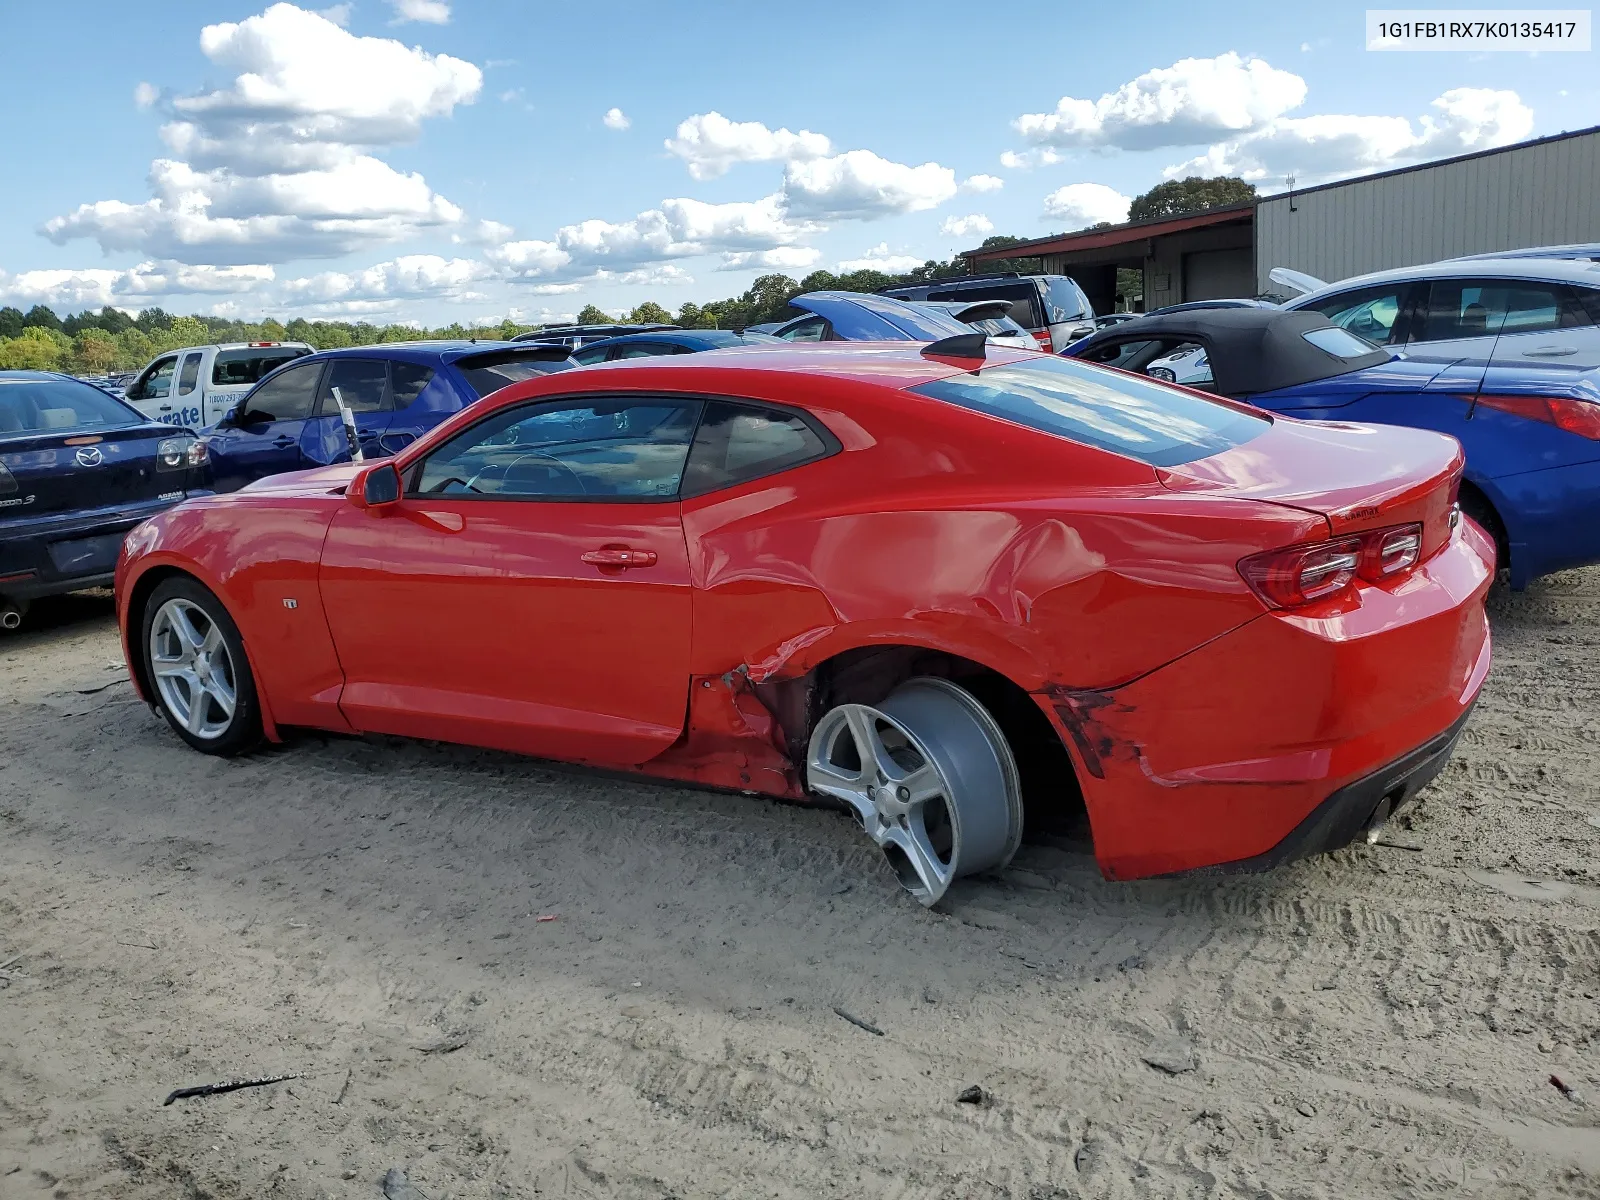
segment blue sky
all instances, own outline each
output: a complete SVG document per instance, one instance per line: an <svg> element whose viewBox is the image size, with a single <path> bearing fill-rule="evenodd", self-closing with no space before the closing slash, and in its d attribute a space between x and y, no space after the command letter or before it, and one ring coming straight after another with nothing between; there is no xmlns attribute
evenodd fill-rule
<svg viewBox="0 0 1600 1200"><path fill-rule="evenodd" d="M1035 236L1125 217L1127 198L1174 174L1240 172L1273 191L1289 171L1306 184L1600 123L1600 81L1592 53L1367 53L1363 6L1233 3L1224 8L1158 3L1019 6L1011 16L965 4L653 5L561 6L454 0L363 0L330 8L220 2L3 6L0 16L12 105L10 186L0 190L0 303L261 314L423 321L556 318L592 302L613 313L648 298L670 306L737 294L758 273L881 263L888 270L976 245L989 232Z"/></svg>

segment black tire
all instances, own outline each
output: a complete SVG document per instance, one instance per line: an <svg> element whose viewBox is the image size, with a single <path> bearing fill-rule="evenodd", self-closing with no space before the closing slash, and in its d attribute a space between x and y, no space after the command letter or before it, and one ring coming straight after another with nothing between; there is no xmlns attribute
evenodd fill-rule
<svg viewBox="0 0 1600 1200"><path fill-rule="evenodd" d="M1494 508L1485 496L1475 488L1463 486L1459 496L1459 504L1463 514L1474 521L1490 536L1496 551L1496 571L1507 570L1510 565L1508 540L1504 525Z"/></svg>
<svg viewBox="0 0 1600 1200"><path fill-rule="evenodd" d="M259 699L240 633L219 598L190 577L173 577L159 584L147 599L140 620L138 649L153 703L182 740L200 752L222 757L233 757L258 748L264 737ZM176 599L194 607L213 625L227 651L234 694L234 709L224 730L205 736L196 735L169 706L157 679L152 646L152 629L162 608Z"/></svg>

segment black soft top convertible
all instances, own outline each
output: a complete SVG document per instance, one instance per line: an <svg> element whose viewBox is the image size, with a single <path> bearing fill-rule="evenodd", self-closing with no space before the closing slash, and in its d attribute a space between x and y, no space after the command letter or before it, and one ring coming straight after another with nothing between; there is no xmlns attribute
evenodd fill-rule
<svg viewBox="0 0 1600 1200"><path fill-rule="evenodd" d="M1392 355L1335 325L1319 313L1261 308L1216 308L1147 316L1103 329L1077 345L1070 356L1141 373L1152 362L1184 346L1203 346L1209 361L1211 380L1205 388L1232 398L1270 392L1328 378L1389 361Z"/></svg>

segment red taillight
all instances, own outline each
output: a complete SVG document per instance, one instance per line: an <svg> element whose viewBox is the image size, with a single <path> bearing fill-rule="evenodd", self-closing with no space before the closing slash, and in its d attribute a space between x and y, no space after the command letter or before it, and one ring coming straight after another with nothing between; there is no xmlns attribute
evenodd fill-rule
<svg viewBox="0 0 1600 1200"><path fill-rule="evenodd" d="M1485 395L1475 398L1478 405L1521 417L1551 424L1565 431L1594 440L1600 440L1600 406L1580 399L1531 395Z"/></svg>
<svg viewBox="0 0 1600 1200"><path fill-rule="evenodd" d="M1032 335L1036 341L1040 344L1041 348L1047 351L1052 349L1052 344L1051 335L1048 329L1038 331L1034 331Z"/></svg>
<svg viewBox="0 0 1600 1200"><path fill-rule="evenodd" d="M1376 583L1399 576L1418 562L1422 544L1422 525L1408 524L1310 545L1271 551L1244 559L1238 565L1239 573L1263 601L1276 608L1294 608L1334 596L1352 585L1357 578Z"/></svg>

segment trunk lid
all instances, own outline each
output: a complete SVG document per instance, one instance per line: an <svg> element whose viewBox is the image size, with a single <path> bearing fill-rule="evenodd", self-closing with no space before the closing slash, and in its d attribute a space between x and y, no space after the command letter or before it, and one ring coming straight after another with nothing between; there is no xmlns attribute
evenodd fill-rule
<svg viewBox="0 0 1600 1200"><path fill-rule="evenodd" d="M1464 456L1458 441L1443 434L1404 427L1327 422L1305 422L1277 416L1269 430L1249 442L1208 458L1157 471L1164 486L1181 492L1215 492L1277 504L1318 514L1327 520L1331 538L1415 521L1423 526L1423 558L1443 545L1450 537Z"/></svg>
<svg viewBox="0 0 1600 1200"><path fill-rule="evenodd" d="M163 440L183 433L171 426L150 424L90 433L81 430L30 434L0 438L0 459L17 486L0 497L0 520L33 518L50 513L103 508L147 502L169 492L180 492L186 487L187 469L158 470L157 448Z"/></svg>

